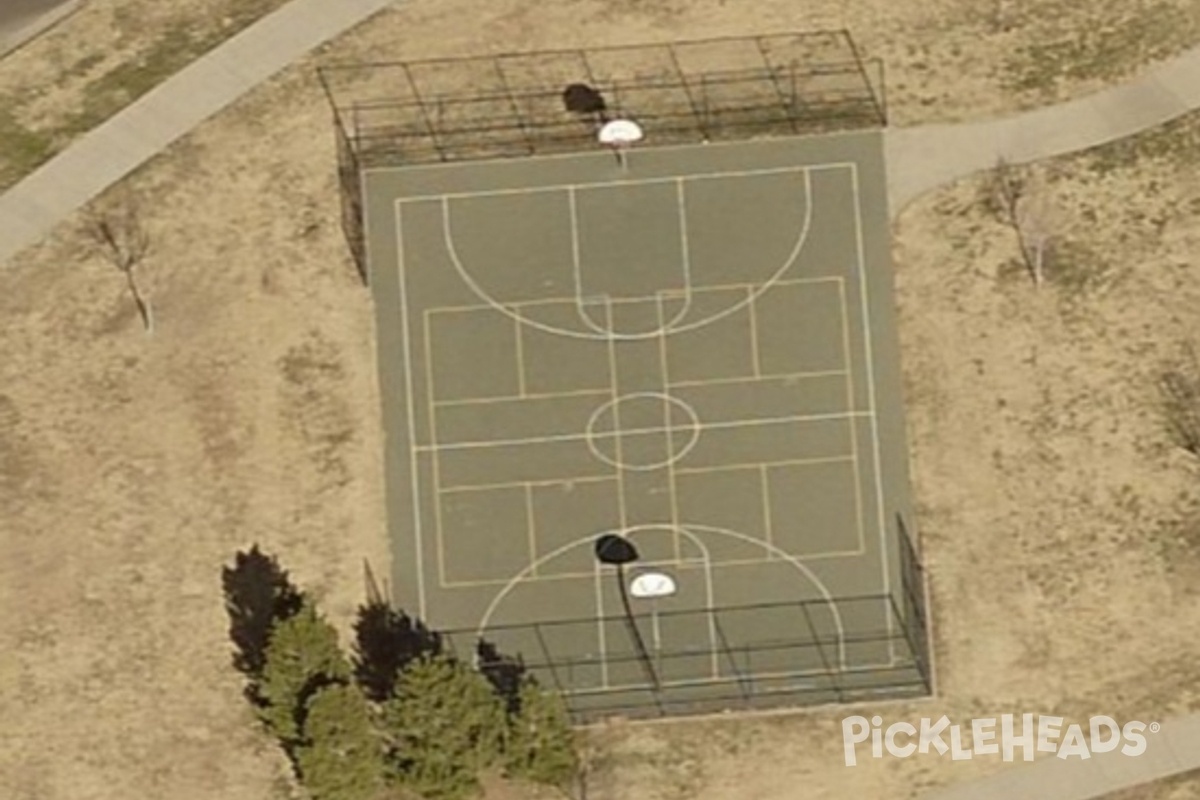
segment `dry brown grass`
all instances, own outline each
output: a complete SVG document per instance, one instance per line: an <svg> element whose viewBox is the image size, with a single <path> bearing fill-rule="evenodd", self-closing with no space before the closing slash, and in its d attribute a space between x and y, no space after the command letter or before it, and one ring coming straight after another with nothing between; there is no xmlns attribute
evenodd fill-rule
<svg viewBox="0 0 1200 800"><path fill-rule="evenodd" d="M155 246L140 275L157 314L155 336L143 335L118 273L88 249L80 216L0 273L0 545L6 555L0 576L0 698L5 724L0 760L0 796L29 800L191 799L261 800L286 794L284 761L250 721L229 662L218 570L235 549L256 540L279 556L343 626L361 595L361 558L387 573L373 339L368 295L358 284L340 239L329 116L306 63L257 90L130 179ZM1200 600L1194 588L1200 557L1180 534L1197 481L1197 465L1174 449L1151 404L1156 371L1182 341L1197 339L1200 174L1168 147L1150 152L1065 161L1054 192L1071 219L1072 275L1037 294L1013 271L1010 233L981 209L973 182L955 186L914 203L897 226L897 276L916 486L933 587L942 696L933 702L879 708L892 720L944 713L959 718L1016 710L1157 718L1197 707ZM890 59L895 116L902 121L984 114L1033 100L996 90L1013 32L988 34L963 3L820 2L798 15L792 3L674 3L478 3L420 0L364 26L327 51L338 56L419 56L591 42L602 43L850 24L871 53ZM603 730L595 799L778 798L900 797L998 768L998 763L913 759L842 768L838 709L787 717ZM1061 4L1064 31L1092 12ZM31 105L29 125L60 112ZM1083 79L1054 89L1059 94L1090 85ZM5 61L0 82L16 80Z"/></svg>
<svg viewBox="0 0 1200 800"><path fill-rule="evenodd" d="M370 58L475 53L590 44L595 45L782 30L849 28L867 55L884 59L888 70L888 104L898 124L954 120L1002 113L1085 93L1200 41L1200 0L1026 0L937 0L899 3L886 0L814 0L799 8L786 0L569 0L551 4L521 0L484 4L466 0L400 2L400 10L364 30L355 51ZM0 188L9 186L78 136L197 56L285 0L89 0L78 14L0 63Z"/></svg>
<svg viewBox="0 0 1200 800"><path fill-rule="evenodd" d="M0 61L0 189L10 186L49 157L208 50L282 4L286 0L173 0L167 3L144 0L89 0L72 16L51 31Z"/></svg>

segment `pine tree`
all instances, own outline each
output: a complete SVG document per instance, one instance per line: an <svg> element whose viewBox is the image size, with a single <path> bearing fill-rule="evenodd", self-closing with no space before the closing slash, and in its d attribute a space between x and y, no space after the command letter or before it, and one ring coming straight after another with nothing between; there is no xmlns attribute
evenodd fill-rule
<svg viewBox="0 0 1200 800"><path fill-rule="evenodd" d="M354 626L356 636L354 662L355 677L370 700L381 703L391 697L400 672L409 663L423 656L438 655L441 651L441 639L422 623L395 609L380 599L359 607L358 618Z"/></svg>
<svg viewBox="0 0 1200 800"><path fill-rule="evenodd" d="M334 684L349 682L350 666L338 643L337 632L317 611L311 602L306 601L299 612L275 627L268 646L260 687L262 702L260 717L288 749L300 742L307 702L321 688Z"/></svg>
<svg viewBox="0 0 1200 800"><path fill-rule="evenodd" d="M480 675L462 663L445 656L423 658L409 665L402 674L395 688L395 696L384 705L384 729L390 745L389 758L391 767L400 781L430 800L446 800L463 797L478 789L478 773L499 762L503 754L506 725L504 709L489 683Z"/></svg>
<svg viewBox="0 0 1200 800"><path fill-rule="evenodd" d="M302 743L296 750L296 763L301 780L314 800L374 800L384 793L384 772L383 743L374 722L369 705L357 686L333 684L320 689L307 701Z"/></svg>
<svg viewBox="0 0 1200 800"><path fill-rule="evenodd" d="M253 685L261 675L266 659L266 652L272 628L277 624L293 616L299 611L303 601L303 595L290 580L275 558L262 553L256 543L249 551L236 553L234 566L222 568L222 578L226 607L230 620L229 634L237 649L233 657L233 666L246 675Z"/></svg>
<svg viewBox="0 0 1200 800"><path fill-rule="evenodd" d="M518 711L509 717L510 726L506 749L505 765L508 774L536 782L561 787L569 786L579 768L575 737L565 703L560 695L543 691L532 678L526 677L521 683Z"/></svg>

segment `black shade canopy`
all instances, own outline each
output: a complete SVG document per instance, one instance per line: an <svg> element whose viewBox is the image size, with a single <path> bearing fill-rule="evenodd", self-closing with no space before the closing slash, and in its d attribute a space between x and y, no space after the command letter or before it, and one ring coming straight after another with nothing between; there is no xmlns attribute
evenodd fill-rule
<svg viewBox="0 0 1200 800"><path fill-rule="evenodd" d="M639 557L636 549L631 542L621 536L613 534L605 534L598 537L595 544L595 554L598 561L605 564L620 566L636 561Z"/></svg>
<svg viewBox="0 0 1200 800"><path fill-rule="evenodd" d="M567 111L582 114L603 113L606 109L605 99L597 89L582 83L572 83L565 88L562 95L564 105Z"/></svg>

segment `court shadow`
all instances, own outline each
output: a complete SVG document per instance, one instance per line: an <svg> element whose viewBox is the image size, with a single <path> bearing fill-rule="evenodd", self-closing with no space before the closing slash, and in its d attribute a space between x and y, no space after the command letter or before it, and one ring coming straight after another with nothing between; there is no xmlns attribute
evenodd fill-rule
<svg viewBox="0 0 1200 800"><path fill-rule="evenodd" d="M520 655L514 656L502 654L494 644L484 639L480 639L476 648L478 669L489 682L505 706L507 712L511 715L517 715L521 709L520 695L522 686L531 678Z"/></svg>
<svg viewBox="0 0 1200 800"><path fill-rule="evenodd" d="M431 630L422 622L393 607L381 598L377 598L359 607L358 617L354 625L355 635L353 662L356 681L370 700L381 703L391 697L401 670L416 659L441 655L443 648L441 635Z"/></svg>
<svg viewBox="0 0 1200 800"><path fill-rule="evenodd" d="M256 684L266 663L266 652L271 632L275 625L293 616L300 611L304 598L303 592L296 587L274 557L265 555L255 543L249 550L236 553L233 567L222 567L222 583L226 608L230 621L229 635L235 647L232 657L232 665L250 680L245 694L254 703L261 704Z"/></svg>

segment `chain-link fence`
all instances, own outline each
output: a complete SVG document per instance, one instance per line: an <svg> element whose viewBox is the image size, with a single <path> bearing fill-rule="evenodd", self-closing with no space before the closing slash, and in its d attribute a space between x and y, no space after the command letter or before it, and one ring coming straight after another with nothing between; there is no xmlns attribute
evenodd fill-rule
<svg viewBox="0 0 1200 800"><path fill-rule="evenodd" d="M880 126L886 123L882 63L862 58L846 30L726 38L647 45L508 54L467 58L325 66L320 71L343 134L362 166L398 165L594 150L597 125L606 118L632 118L644 128L649 144L676 144ZM581 114L569 110L564 100L565 88L582 83L603 97L603 112Z"/></svg>
<svg viewBox="0 0 1200 800"><path fill-rule="evenodd" d="M479 665L485 671L523 669L563 695L574 718L581 723L612 716L652 717L924 696L932 690L922 568L906 532L901 527L901 587L898 595L885 594L636 614L490 625L481 634L489 652L504 654ZM481 631L446 632L444 641L461 657L477 651Z"/></svg>

